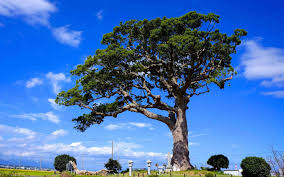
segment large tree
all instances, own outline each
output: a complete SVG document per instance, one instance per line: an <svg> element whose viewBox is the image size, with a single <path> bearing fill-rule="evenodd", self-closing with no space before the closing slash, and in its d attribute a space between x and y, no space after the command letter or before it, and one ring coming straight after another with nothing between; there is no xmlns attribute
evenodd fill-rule
<svg viewBox="0 0 284 177"><path fill-rule="evenodd" d="M105 117L115 117L124 112L129 111L145 115L145 117L159 121L167 125L172 133L173 137L173 150L172 165L179 169L184 170L192 168L189 158L188 141L188 130L186 113L190 99L194 96L209 92L209 86L214 84L223 89L227 81L236 73L231 65L231 54L236 53L236 48L241 42L240 37L245 36L247 32L237 28L231 36L220 32L215 26L219 21L219 16L212 13L205 15L194 12L189 12L183 16L175 18L158 18L150 20L131 20L114 27L113 31L104 35L101 43L106 47L95 51L95 55L87 57L84 64L78 65L76 69L72 70L71 74L78 77L75 87L69 90L59 93L56 102L62 105L69 106L75 105L90 111L72 120L76 122L76 128L83 131L94 124L101 124Z"/></svg>

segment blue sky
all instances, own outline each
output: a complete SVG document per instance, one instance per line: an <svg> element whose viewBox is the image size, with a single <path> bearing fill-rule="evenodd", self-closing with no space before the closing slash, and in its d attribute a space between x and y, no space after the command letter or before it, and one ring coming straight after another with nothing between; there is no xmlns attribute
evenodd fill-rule
<svg viewBox="0 0 284 177"><path fill-rule="evenodd" d="M231 86L222 91L215 88L208 94L196 97L191 100L187 114L189 128L190 156L192 164L199 166L205 166L208 158L212 155L222 153L230 158L230 168L234 168L235 164L239 164L244 157L253 155L267 158L271 146L283 151L284 146L283 137L284 133L283 124L284 102L284 64L283 1L247 1L243 0L235 1L220 0L216 1L203 0L149 1L115 1L111 0L99 1L90 0L80 1L70 0L66 1L58 0L24 0L0 0L0 62L1 66L0 99L0 160L33 161L38 163L41 158L45 166L51 166L55 156L62 153L67 153L76 157L80 168L93 170L102 168L111 153L111 140L115 142L115 155L126 169L127 160L134 160L134 167L145 167L148 159L161 164L166 162L166 154L172 150L172 139L169 135L169 130L165 125L133 113L125 113L116 118L107 118L105 122L99 126L90 127L84 134L73 129L74 123L70 120L84 111L74 107L66 108L55 105L54 100L58 92L72 87L76 78L70 78L69 71L78 64L83 63L86 56L94 54L96 49L101 48L100 42L103 34L109 32L121 21L126 21L134 18L138 19L162 17L175 17L180 16L190 11L195 11L206 14L212 12L221 16L220 23L217 27L223 32L231 34L235 28L242 28L248 30L248 35L233 57L233 64L239 73L231 82Z"/></svg>

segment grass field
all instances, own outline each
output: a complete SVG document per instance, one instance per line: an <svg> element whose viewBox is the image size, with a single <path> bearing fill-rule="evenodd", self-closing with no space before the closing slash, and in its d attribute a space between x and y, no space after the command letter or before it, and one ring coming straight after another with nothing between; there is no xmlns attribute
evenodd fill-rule
<svg viewBox="0 0 284 177"><path fill-rule="evenodd" d="M59 173L55 174L54 173L53 171L41 171L31 170L11 169L0 169L0 177L19 176L17 177L24 176L37 176L42 177L40 176L53 177L59 177L60 175ZM207 171L195 170L191 170L189 171L177 172L173 172L172 175L168 174L164 174L158 176L160 177L200 177L200 175L204 177L206 173L210 173ZM144 171L141 172L135 171L132 173L132 177L146 177L147 175L148 174ZM121 174L109 175L109 177L127 177L129 176L128 173L124 173L126 174ZM221 173L213 173L216 174L216 177L232 177L229 175L225 175ZM80 175L74 175L74 177L86 177L88 176ZM156 174L156 172L153 172L153 174ZM93 176L91 177L95 177L97 176Z"/></svg>

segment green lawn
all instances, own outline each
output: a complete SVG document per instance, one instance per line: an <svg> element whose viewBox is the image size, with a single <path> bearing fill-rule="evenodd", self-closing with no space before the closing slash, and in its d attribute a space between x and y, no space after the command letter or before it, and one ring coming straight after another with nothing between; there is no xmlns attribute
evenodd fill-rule
<svg viewBox="0 0 284 177"><path fill-rule="evenodd" d="M17 176L40 176L55 177L59 177L60 175L59 173L55 174L54 173L53 171L41 171L31 170L11 169L1 169L0 167L0 177ZM171 174L164 174L158 176L160 177L200 177L200 175L204 177L206 173L210 173L207 171L195 170L191 170L189 171L179 172L175 172L170 175ZM148 174L144 171L141 172L135 171L132 173L132 177L146 177L147 175ZM110 175L107 177L128 177L128 173L124 173L126 174L120 174ZM226 175L219 173L213 173L216 174L216 177L230 177L230 175ZM74 177L88 177L85 175L74 175ZM156 174L156 172L151 173L154 174ZM93 176L91 177L95 177L97 176Z"/></svg>
<svg viewBox="0 0 284 177"><path fill-rule="evenodd" d="M13 169L0 169L0 173L5 174L17 175L21 176L19 175L30 176L47 176L54 175L54 172L52 171L43 171L29 170Z"/></svg>

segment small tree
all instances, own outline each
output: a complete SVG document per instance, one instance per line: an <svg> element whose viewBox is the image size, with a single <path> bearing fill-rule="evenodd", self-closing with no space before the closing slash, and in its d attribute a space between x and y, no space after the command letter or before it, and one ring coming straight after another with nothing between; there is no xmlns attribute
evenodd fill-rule
<svg viewBox="0 0 284 177"><path fill-rule="evenodd" d="M56 156L55 160L54 161L54 168L59 171L61 172L66 170L66 164L70 161L74 161L72 162L76 163L76 159L73 157L66 154L64 154Z"/></svg>
<svg viewBox="0 0 284 177"><path fill-rule="evenodd" d="M245 177L268 177L270 176L270 172L271 168L267 162L262 158L258 157L246 157L246 158L242 160L241 165L242 170L243 168L242 176Z"/></svg>
<svg viewBox="0 0 284 177"><path fill-rule="evenodd" d="M207 164L213 166L214 170L220 171L221 168L228 168L229 162L228 158L225 156L221 154L219 155L214 155L209 158L207 162Z"/></svg>
<svg viewBox="0 0 284 177"><path fill-rule="evenodd" d="M117 173L121 170L121 166L119 162L117 160L113 160L111 157L105 165L105 169L106 168L109 170L113 173Z"/></svg>
<svg viewBox="0 0 284 177"><path fill-rule="evenodd" d="M278 151L276 151L272 146L271 151L272 155L269 157L268 158L267 162L269 163L272 169L272 172L277 176L281 176L280 171L284 172L284 156L282 152Z"/></svg>

